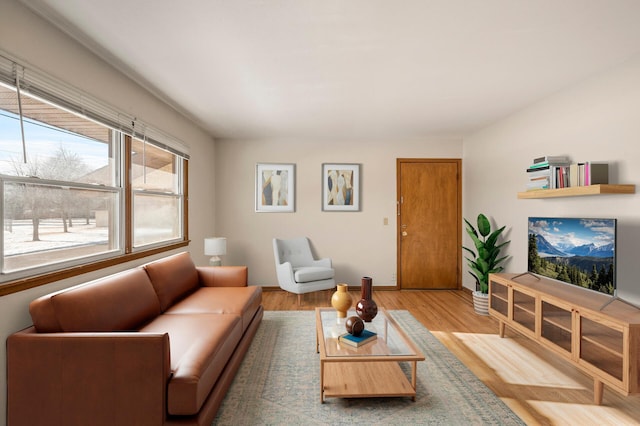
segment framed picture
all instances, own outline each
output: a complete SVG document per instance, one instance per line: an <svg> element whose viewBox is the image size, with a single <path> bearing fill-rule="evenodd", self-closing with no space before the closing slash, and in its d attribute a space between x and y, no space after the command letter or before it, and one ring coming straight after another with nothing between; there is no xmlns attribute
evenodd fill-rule
<svg viewBox="0 0 640 426"><path fill-rule="evenodd" d="M324 163L322 166L322 182L323 187L322 196L322 207L323 211L360 211L360 164L346 164Z"/></svg>
<svg viewBox="0 0 640 426"><path fill-rule="evenodd" d="M255 208L256 212L295 212L295 164L282 164L258 163L256 166L256 181Z"/></svg>

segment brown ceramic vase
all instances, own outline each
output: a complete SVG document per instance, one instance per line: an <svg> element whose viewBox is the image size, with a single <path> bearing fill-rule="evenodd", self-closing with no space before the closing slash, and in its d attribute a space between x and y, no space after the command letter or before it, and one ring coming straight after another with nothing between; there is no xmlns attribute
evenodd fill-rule
<svg viewBox="0 0 640 426"><path fill-rule="evenodd" d="M361 299L357 302L356 307L356 312L359 317L366 322L371 322L373 318L377 315L378 309L377 305L372 298L372 277L362 277L361 294Z"/></svg>

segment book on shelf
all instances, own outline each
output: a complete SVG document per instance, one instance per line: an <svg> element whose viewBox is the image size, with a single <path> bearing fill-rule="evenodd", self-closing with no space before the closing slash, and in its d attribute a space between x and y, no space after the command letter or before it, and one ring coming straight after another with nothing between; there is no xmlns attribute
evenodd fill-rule
<svg viewBox="0 0 640 426"><path fill-rule="evenodd" d="M571 162L542 162L544 163L539 163L530 165L527 170L529 172L535 172L533 171L548 169L554 167L559 167L570 166Z"/></svg>
<svg viewBox="0 0 640 426"><path fill-rule="evenodd" d="M569 180L570 186L579 186L579 177L578 164L574 163L570 165L569 170Z"/></svg>
<svg viewBox="0 0 640 426"><path fill-rule="evenodd" d="M547 168L537 169L528 169L527 172L527 177L530 179L534 179L542 176L546 177L551 175L551 171L549 167L545 167Z"/></svg>
<svg viewBox="0 0 640 426"><path fill-rule="evenodd" d="M541 157L535 158L533 161L534 164L545 163L569 163L571 159L567 156L543 156Z"/></svg>
<svg viewBox="0 0 640 426"><path fill-rule="evenodd" d="M554 168L554 174L552 184L552 188L566 188L571 186L569 179L569 170L570 166L561 166Z"/></svg>
<svg viewBox="0 0 640 426"><path fill-rule="evenodd" d="M339 342L354 347L359 347L365 344L377 339L377 333L365 329L359 336L355 336L349 333L342 334L338 338Z"/></svg>
<svg viewBox="0 0 640 426"><path fill-rule="evenodd" d="M539 184L534 183L530 183L526 185L526 190L529 191L544 189L549 189L549 185L548 182L544 182Z"/></svg>

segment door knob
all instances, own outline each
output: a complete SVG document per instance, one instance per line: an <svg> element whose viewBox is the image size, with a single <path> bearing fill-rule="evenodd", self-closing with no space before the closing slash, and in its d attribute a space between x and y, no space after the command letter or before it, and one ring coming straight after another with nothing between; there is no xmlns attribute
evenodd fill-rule
<svg viewBox="0 0 640 426"><path fill-rule="evenodd" d="M402 234L402 236L406 236L409 234L405 231L403 231Z"/></svg>

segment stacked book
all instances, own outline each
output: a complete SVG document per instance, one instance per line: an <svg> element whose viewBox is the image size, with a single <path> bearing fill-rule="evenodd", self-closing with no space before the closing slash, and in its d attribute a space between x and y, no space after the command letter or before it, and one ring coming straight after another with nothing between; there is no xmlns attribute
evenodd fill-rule
<svg viewBox="0 0 640 426"><path fill-rule="evenodd" d="M564 187L565 183L568 183L568 176L570 164L570 159L566 156L545 156L534 159L533 163L527 170L527 175L528 179L527 186L527 190L551 189Z"/></svg>
<svg viewBox="0 0 640 426"><path fill-rule="evenodd" d="M545 156L534 159L533 163L527 170L527 190L552 189L591 185L608 183L608 164L587 162L579 163L572 163L568 156Z"/></svg>

